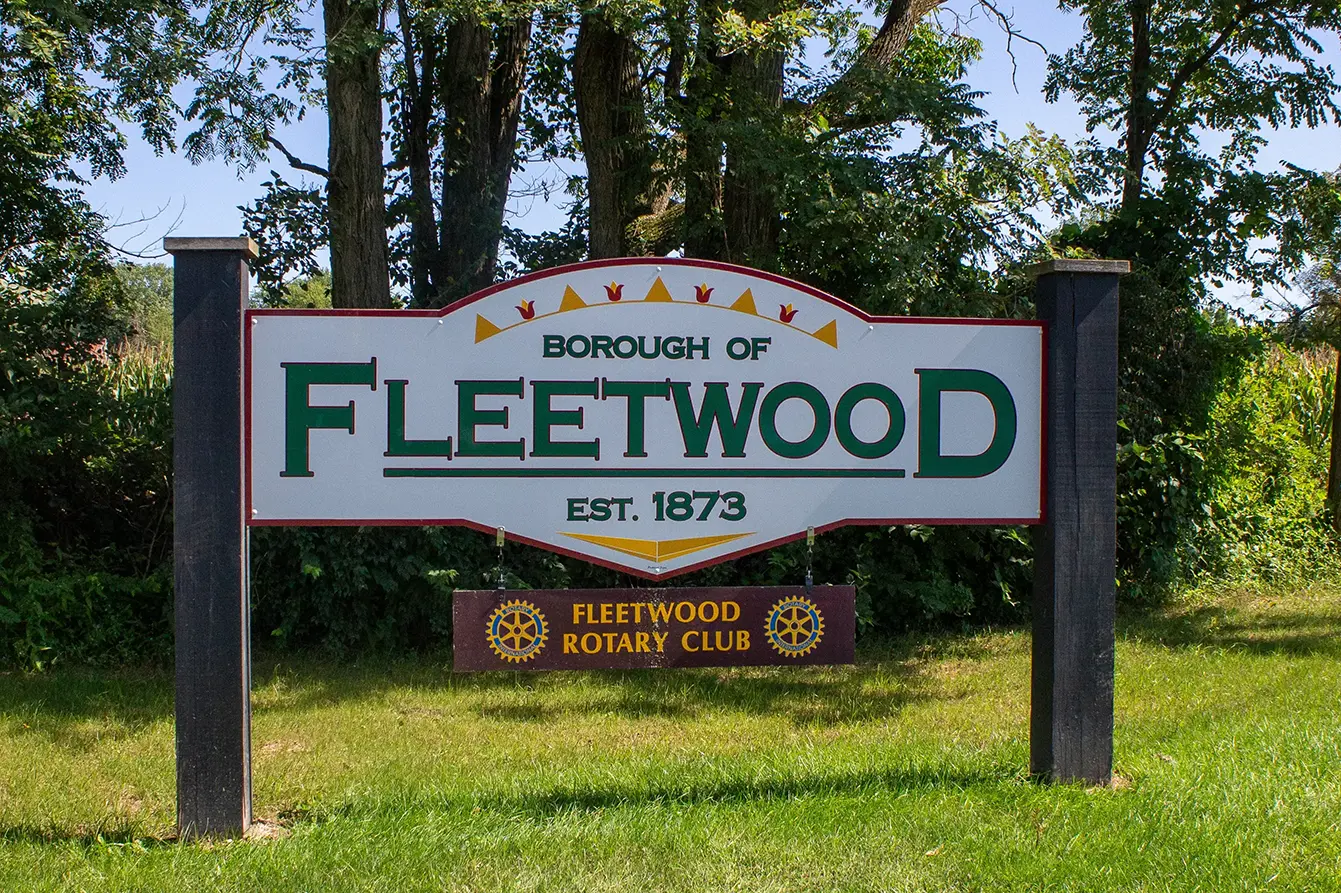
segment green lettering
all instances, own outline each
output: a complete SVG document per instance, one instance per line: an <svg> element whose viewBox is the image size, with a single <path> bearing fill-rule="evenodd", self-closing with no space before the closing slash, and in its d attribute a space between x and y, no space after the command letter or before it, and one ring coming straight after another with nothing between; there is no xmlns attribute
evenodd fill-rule
<svg viewBox="0 0 1341 893"><path fill-rule="evenodd" d="M645 445L645 400L649 397L670 399L670 385L668 381L653 382L647 381L610 381L602 378L602 399L613 397L623 397L627 399L627 446L624 456L643 458L647 457Z"/></svg>
<svg viewBox="0 0 1341 893"><path fill-rule="evenodd" d="M838 441L847 452L857 458L876 459L889 454L898 446L905 432L906 424L905 410L898 395L885 385L869 382L856 385L846 391L839 400L835 412L834 424ZM885 435L872 442L861 441L854 433L852 427L852 413L862 400L876 400L884 406L889 416L889 425Z"/></svg>
<svg viewBox="0 0 1341 893"><path fill-rule="evenodd" d="M745 456L744 448L762 383L743 383L739 410L733 416L727 394L727 384L722 382L704 383L705 395L696 417L687 382L671 382L671 387L685 450L685 456L691 458L706 458L707 446L715 425L718 429L723 449L723 458L740 458Z"/></svg>
<svg viewBox="0 0 1341 893"><path fill-rule="evenodd" d="M830 432L830 409L825 396L816 388L808 383L792 381L780 384L768 391L760 408L759 427L763 441L770 451L783 458L798 459L812 455L825 445ZM811 432L800 441L792 442L781 437L776 428L776 412L787 399L799 399L807 403L814 414L814 424Z"/></svg>
<svg viewBox="0 0 1341 893"><path fill-rule="evenodd" d="M986 476L998 470L1006 461L1013 449L1017 431L1017 415L1013 397L1002 381L988 372L968 369L916 369L919 379L919 452L917 477L970 478ZM982 453L975 455L946 455L942 453L941 432L941 396L946 391L979 393L988 399L994 414L994 430L991 442Z"/></svg>
<svg viewBox="0 0 1341 893"><path fill-rule="evenodd" d="M352 435L355 431L354 401L350 401L344 406L310 405L310 386L315 385L361 385L376 389L376 357L366 363L280 363L285 372L285 467L280 477L314 477L309 465L309 434L312 429L343 429Z"/></svg>
<svg viewBox="0 0 1341 893"><path fill-rule="evenodd" d="M507 457L523 459L525 455L525 438L509 441L477 441L476 430L478 426L495 426L508 427L508 408L483 410L476 406L476 397L481 396L508 396L520 398L524 396L524 378L513 381L479 380L458 380L458 443L456 457Z"/></svg>
<svg viewBox="0 0 1341 893"><path fill-rule="evenodd" d="M453 440L449 437L443 440L407 440L405 436L405 394L408 380L386 380L387 390L387 448L384 455L390 457L419 457L430 456L451 458Z"/></svg>
<svg viewBox="0 0 1341 893"><path fill-rule="evenodd" d="M558 410L551 408L551 397L556 396L576 396L597 397L599 393L599 380L593 379L588 381L533 381L534 395L533 423L534 445L530 455L536 457L590 458L599 459L600 439L578 442L552 441L551 429L555 426L583 427L583 409Z"/></svg>

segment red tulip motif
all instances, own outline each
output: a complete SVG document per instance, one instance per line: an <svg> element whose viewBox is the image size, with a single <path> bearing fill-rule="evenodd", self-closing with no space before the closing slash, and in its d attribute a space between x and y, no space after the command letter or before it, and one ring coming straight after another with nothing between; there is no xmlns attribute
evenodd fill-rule
<svg viewBox="0 0 1341 893"><path fill-rule="evenodd" d="M708 303L713 290L705 284L695 286L695 300L699 303L704 304Z"/></svg>
<svg viewBox="0 0 1341 893"><path fill-rule="evenodd" d="M622 299L622 293L623 285L613 282L604 288L610 301L617 302Z"/></svg>
<svg viewBox="0 0 1341 893"><path fill-rule="evenodd" d="M780 305L780 313L779 317L782 322L790 324L795 316L797 312L790 303L786 305Z"/></svg>
<svg viewBox="0 0 1341 893"><path fill-rule="evenodd" d="M523 320L532 320L535 316L535 308L534 301L529 301L523 300L521 304L515 306L519 312Z"/></svg>

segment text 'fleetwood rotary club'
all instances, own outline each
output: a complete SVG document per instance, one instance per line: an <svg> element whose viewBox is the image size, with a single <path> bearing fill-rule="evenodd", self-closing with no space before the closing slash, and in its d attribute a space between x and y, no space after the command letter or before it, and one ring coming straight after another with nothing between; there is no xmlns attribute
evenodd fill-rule
<svg viewBox="0 0 1341 893"><path fill-rule="evenodd" d="M822 586L807 592L802 587L594 590L456 591L453 604L454 669L462 671L504 669L524 670L841 664L853 662L855 627L855 588Z"/></svg>

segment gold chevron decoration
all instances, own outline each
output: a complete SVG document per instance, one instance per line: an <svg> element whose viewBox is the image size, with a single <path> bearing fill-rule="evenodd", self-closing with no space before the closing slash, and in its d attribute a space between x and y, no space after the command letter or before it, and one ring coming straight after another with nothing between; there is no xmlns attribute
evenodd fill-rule
<svg viewBox="0 0 1341 893"><path fill-rule="evenodd" d="M588 306L584 300L569 286L565 286L564 294L559 307L560 313L583 308Z"/></svg>
<svg viewBox="0 0 1341 893"><path fill-rule="evenodd" d="M673 302L672 296L660 277L657 277L644 300L646 302Z"/></svg>
<svg viewBox="0 0 1341 893"><path fill-rule="evenodd" d="M838 340L836 320L832 320L814 332L812 336L836 349L838 346Z"/></svg>
<svg viewBox="0 0 1341 893"><path fill-rule="evenodd" d="M475 343L479 343L499 333L502 329L485 318L481 315L477 314L476 318Z"/></svg>
<svg viewBox="0 0 1341 893"><path fill-rule="evenodd" d="M677 558L753 535L753 533L745 533L664 540L663 541L560 532L564 536L651 561L658 562Z"/></svg>
<svg viewBox="0 0 1341 893"><path fill-rule="evenodd" d="M779 323L779 320L760 316L751 289L746 289L730 306L714 305L706 302L692 301L675 301L662 279L658 276L641 302L605 302L589 304L570 286L566 284L557 309L542 313L535 312L536 301L531 302L529 319L523 313L523 319L510 325L500 326L480 315L476 315L474 340L477 344L503 332L535 320L567 312L592 308L627 305L631 303L674 303L683 306L714 306L718 309L726 309ZM836 349L838 345L837 322L835 318L812 333L802 332Z"/></svg>
<svg viewBox="0 0 1341 893"><path fill-rule="evenodd" d="M753 295L751 290L747 288L735 302L731 305L729 309L739 312L758 315Z"/></svg>

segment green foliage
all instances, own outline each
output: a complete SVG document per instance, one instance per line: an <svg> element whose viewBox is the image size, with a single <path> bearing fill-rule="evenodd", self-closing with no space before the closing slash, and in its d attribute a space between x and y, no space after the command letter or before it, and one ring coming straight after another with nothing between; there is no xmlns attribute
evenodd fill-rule
<svg viewBox="0 0 1341 893"><path fill-rule="evenodd" d="M1003 137L975 104L980 97L963 83L969 66L980 54L978 42L925 25L916 30L905 54L877 92L876 107L865 110L874 123L857 127L832 123L818 112L792 123L759 151L778 183L784 223L780 247L782 272L836 294L875 314L1013 316L1028 308L996 296L992 272L1037 249L1044 237L1035 215L1044 206L1059 214L1071 210L1077 198L1070 153L1062 142L1032 129L1019 141Z"/></svg>
<svg viewBox="0 0 1341 893"><path fill-rule="evenodd" d="M295 187L272 170L272 179L263 184L266 193L242 209L244 231L258 243L258 258L250 265L264 304L283 304L287 284L293 277L308 278L320 275L322 271L316 260L317 251L330 242L324 189L303 183Z"/></svg>
<svg viewBox="0 0 1341 893"><path fill-rule="evenodd" d="M1269 174L1256 166L1264 127L1309 127L1341 122L1341 84L1327 62L1321 35L1341 32L1341 8L1332 0L1269 0L1252 4L1234 0L1112 3L1101 0L1066 0L1062 6L1082 12L1087 27L1082 41L1063 55L1050 57L1045 93L1050 102L1067 92L1079 102L1091 132L1109 131L1118 138L1093 136L1084 144L1082 158L1097 182L1107 182L1107 195L1117 199L1121 223L1110 236L1110 256L1137 259L1153 267L1172 262L1194 283L1233 277L1254 287L1285 284L1313 247L1304 217L1318 217L1317 199L1326 199L1326 185L1319 174L1295 168ZM1335 203L1326 216L1337 219Z"/></svg>
<svg viewBox="0 0 1341 893"><path fill-rule="evenodd" d="M86 173L115 178L125 172L121 154L126 142L117 122L136 123L145 139L158 151L171 150L177 108L171 88L195 66L195 24L189 4L168 0L74 0L60 3L11 0L0 4L0 196L0 253L6 273L21 265L31 274L63 267L67 253L98 254L102 248L101 218L91 210L79 190ZM43 283L59 281L59 272L51 271Z"/></svg>
<svg viewBox="0 0 1341 893"><path fill-rule="evenodd" d="M115 270L124 297L120 314L127 324L129 343L136 348L161 351L170 349L173 338L173 270L165 264L119 264Z"/></svg>
<svg viewBox="0 0 1341 893"><path fill-rule="evenodd" d="M1117 501L1119 585L1121 598L1126 601L1156 599L1172 584L1193 578L1204 566L1197 551L1210 518L1210 505L1204 501L1206 484L1205 460L1200 439L1177 433L1158 433L1143 443L1131 438L1130 426L1120 422L1122 438L1117 457L1118 488Z"/></svg>
<svg viewBox="0 0 1341 893"><path fill-rule="evenodd" d="M162 655L168 632L171 496L169 475L171 454L170 361L164 354L134 349L108 350L125 333L114 312L121 297L116 277L105 273L58 291L39 291L0 281L0 468L0 528L0 629L8 659L37 666L53 658L124 660Z"/></svg>
<svg viewBox="0 0 1341 893"><path fill-rule="evenodd" d="M1207 477L1211 483L1210 528L1214 540L1203 549L1208 570L1216 575L1243 578L1258 576L1268 580L1308 579L1310 575L1338 569L1337 544L1323 515L1328 467L1328 448L1334 378L1331 351L1294 354L1276 347L1253 362L1246 374L1221 394L1214 407L1207 442Z"/></svg>
<svg viewBox="0 0 1341 893"><path fill-rule="evenodd" d="M1256 354L1209 405L1204 436L1169 433L1140 438L1125 424L1118 456L1119 565L1124 598L1142 600L1159 596L1172 584L1208 579L1304 580L1341 571L1336 552L1338 544L1324 514L1333 380L1331 355L1318 352L1298 354L1274 346Z"/></svg>
<svg viewBox="0 0 1341 893"><path fill-rule="evenodd" d="M331 273L327 270L321 270L316 275L298 278L286 284L281 306L293 308L326 309L331 308Z"/></svg>

